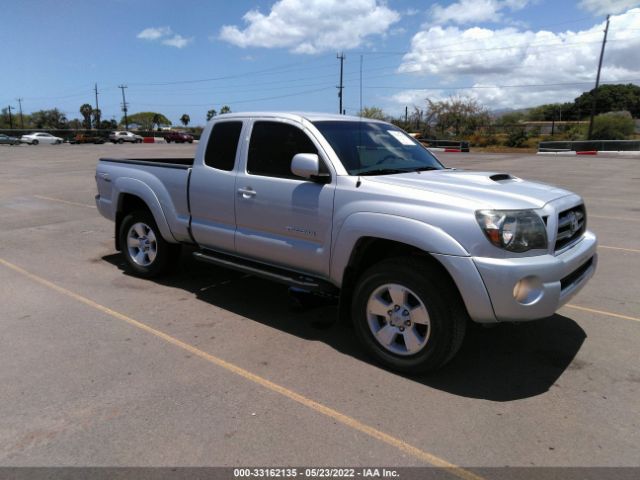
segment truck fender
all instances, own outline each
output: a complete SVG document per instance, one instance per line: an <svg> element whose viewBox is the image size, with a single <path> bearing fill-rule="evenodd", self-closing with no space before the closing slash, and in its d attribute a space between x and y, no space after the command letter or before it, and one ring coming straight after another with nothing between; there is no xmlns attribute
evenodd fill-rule
<svg viewBox="0 0 640 480"><path fill-rule="evenodd" d="M115 182L113 189L113 204L117 206L116 211L120 211L123 205L121 205L124 194L129 194L138 197L145 203L152 215L158 227L163 238L170 243L178 243L172 233L162 207L160 201L153 190L148 185L141 181L130 177L119 177Z"/></svg>
<svg viewBox="0 0 640 480"><path fill-rule="evenodd" d="M345 270L349 263L351 255L358 240L365 237L370 237L399 242L415 247L426 252L447 255L468 257L469 253L453 238L439 228L415 219L380 213L370 212L360 212L349 215L341 226L333 241L330 274L332 280L336 285L341 286Z"/></svg>

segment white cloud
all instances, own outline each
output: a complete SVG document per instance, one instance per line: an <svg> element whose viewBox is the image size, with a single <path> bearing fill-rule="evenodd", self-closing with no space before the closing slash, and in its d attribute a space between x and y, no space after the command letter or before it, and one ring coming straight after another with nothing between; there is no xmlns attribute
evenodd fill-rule
<svg viewBox="0 0 640 480"><path fill-rule="evenodd" d="M141 31L137 36L137 38L147 40L157 40L161 38L169 35L172 33L171 28L167 26L168 27L153 27L147 28Z"/></svg>
<svg viewBox="0 0 640 480"><path fill-rule="evenodd" d="M220 31L219 38L240 47L287 48L296 53L312 54L320 52L354 48L360 46L369 35L384 35L392 24L396 23L401 18L399 13L387 7L385 3L379 0L279 0L273 4L269 13L265 15L258 10L250 10L242 17L247 27L242 29L234 25L224 25Z"/></svg>
<svg viewBox="0 0 640 480"><path fill-rule="evenodd" d="M193 37L186 38L179 34L175 34L170 27L166 26L164 27L152 27L142 30L137 36L137 38L150 41L160 41L161 44L174 47L179 49L183 48L193 41Z"/></svg>
<svg viewBox="0 0 640 480"><path fill-rule="evenodd" d="M502 11L507 10L514 11L519 10L527 6L530 0L460 0L445 7L439 4L434 4L430 10L430 23L436 25L449 23L466 24L488 22L499 22L503 20L503 15Z"/></svg>
<svg viewBox="0 0 640 480"><path fill-rule="evenodd" d="M398 72L433 77L439 79L442 91L420 91L410 90L399 93L392 98L399 103L408 103L404 100L422 98L440 98L448 95L447 84L452 87L466 85L481 87L496 85L544 85L539 87L517 88L476 88L457 92L472 96L490 108L517 108L558 101L570 101L582 92L591 88L594 82L602 38L603 24L598 24L589 29L577 32L521 31L512 27L499 29L446 27L436 26L417 33L413 38L410 52L404 57ZM640 84L640 64L637 60L640 49L640 8L612 17L601 77L602 81L633 81ZM550 84L583 83L585 85L550 85Z"/></svg>
<svg viewBox="0 0 640 480"><path fill-rule="evenodd" d="M598 15L611 14L617 14L625 11L631 8L640 6L640 2L636 0L581 0L579 6L583 9Z"/></svg>
<svg viewBox="0 0 640 480"><path fill-rule="evenodd" d="M162 44L165 45L175 47L179 49L183 48L193 41L193 37L187 38L183 37L177 34L172 37L164 40L163 39Z"/></svg>

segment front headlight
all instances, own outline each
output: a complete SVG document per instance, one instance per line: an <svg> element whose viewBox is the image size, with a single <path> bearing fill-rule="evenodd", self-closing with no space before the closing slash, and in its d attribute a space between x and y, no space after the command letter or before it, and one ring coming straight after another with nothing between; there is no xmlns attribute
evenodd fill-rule
<svg viewBox="0 0 640 480"><path fill-rule="evenodd" d="M488 239L495 246L513 252L523 252L533 249L547 249L546 229L544 223L538 214L531 210L478 210L475 215L478 223Z"/></svg>

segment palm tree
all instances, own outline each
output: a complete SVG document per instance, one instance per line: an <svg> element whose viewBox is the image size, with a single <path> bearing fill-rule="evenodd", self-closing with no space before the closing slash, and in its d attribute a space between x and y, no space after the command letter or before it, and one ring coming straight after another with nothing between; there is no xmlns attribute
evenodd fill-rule
<svg viewBox="0 0 640 480"><path fill-rule="evenodd" d="M206 115L206 120L208 121L210 120L217 115L217 111L214 109L212 109L208 111Z"/></svg>
<svg viewBox="0 0 640 480"><path fill-rule="evenodd" d="M84 103L86 104L81 105L79 111L84 118L85 123L85 127L90 129L91 127L91 115L93 111L92 105Z"/></svg>
<svg viewBox="0 0 640 480"><path fill-rule="evenodd" d="M229 106L225 105L221 108L220 113L221 114L231 113L231 108Z"/></svg>
<svg viewBox="0 0 640 480"><path fill-rule="evenodd" d="M190 121L190 116L186 113L182 115L180 119L181 122L186 128Z"/></svg>

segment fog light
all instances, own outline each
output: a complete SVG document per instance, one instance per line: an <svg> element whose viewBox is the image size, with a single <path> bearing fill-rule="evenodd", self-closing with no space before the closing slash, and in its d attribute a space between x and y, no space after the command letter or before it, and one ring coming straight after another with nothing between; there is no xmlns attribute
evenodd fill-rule
<svg viewBox="0 0 640 480"><path fill-rule="evenodd" d="M513 291L513 295L516 301L524 305L533 304L541 298L543 293L542 283L538 276L530 276L522 279L515 284Z"/></svg>

